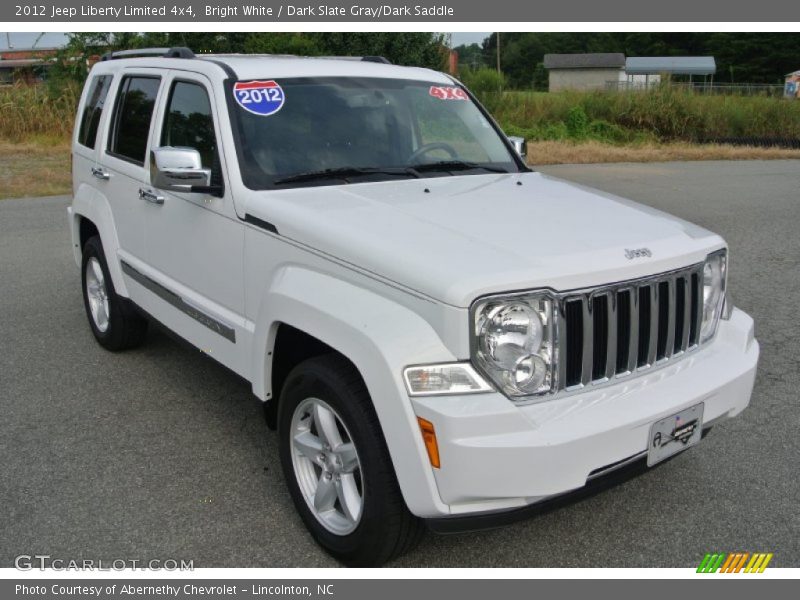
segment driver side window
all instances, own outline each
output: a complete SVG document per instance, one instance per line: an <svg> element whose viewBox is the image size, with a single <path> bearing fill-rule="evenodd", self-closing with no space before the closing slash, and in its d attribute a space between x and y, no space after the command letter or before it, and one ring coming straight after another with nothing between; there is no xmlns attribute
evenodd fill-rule
<svg viewBox="0 0 800 600"><path fill-rule="evenodd" d="M200 84L183 81L175 81L171 89L161 137L161 146L188 147L196 149L202 158L202 166L212 170L212 184L220 184L221 172L218 154L218 150L210 101L206 89Z"/></svg>

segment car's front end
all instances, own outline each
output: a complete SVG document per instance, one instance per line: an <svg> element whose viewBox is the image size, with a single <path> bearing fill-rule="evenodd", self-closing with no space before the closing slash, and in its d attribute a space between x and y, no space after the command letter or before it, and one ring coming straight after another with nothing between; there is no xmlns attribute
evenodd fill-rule
<svg viewBox="0 0 800 600"><path fill-rule="evenodd" d="M703 430L742 411L750 400L759 352L751 318L725 299L726 251L711 252L705 262L654 276L566 292L548 290L496 295L477 299L470 311L472 360L448 365L414 365L405 370L406 387L416 415L433 425L439 466L434 471L439 494L453 516L514 509L580 488L594 478L639 459L654 464L698 442Z"/></svg>
<svg viewBox="0 0 800 600"><path fill-rule="evenodd" d="M347 296L349 332L338 349L359 366L376 410L406 505L416 516L432 519L508 511L578 489L600 474L639 458L654 464L698 442L704 429L745 409L750 399L759 351L751 319L727 300L728 251L722 237L646 206L529 171L492 119L457 82L439 74L369 64L364 77L350 77L350 66L336 74L269 80L254 69L231 86L231 128L239 136L242 212L321 261L313 271L353 285ZM238 84L284 89L277 100L253 109L248 96L236 96Z"/></svg>

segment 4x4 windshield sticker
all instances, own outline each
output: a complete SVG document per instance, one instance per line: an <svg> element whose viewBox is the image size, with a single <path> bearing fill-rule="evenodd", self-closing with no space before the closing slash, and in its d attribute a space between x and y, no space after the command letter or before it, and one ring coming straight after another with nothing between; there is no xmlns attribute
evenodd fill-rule
<svg viewBox="0 0 800 600"><path fill-rule="evenodd" d="M468 100L468 97L464 90L458 87L452 86L431 86L429 91L430 96L443 100Z"/></svg>
<svg viewBox="0 0 800 600"><path fill-rule="evenodd" d="M261 116L271 116L281 109L285 101L285 95L283 90L275 80L257 81L236 82L233 87L234 98L241 107L251 113Z"/></svg>

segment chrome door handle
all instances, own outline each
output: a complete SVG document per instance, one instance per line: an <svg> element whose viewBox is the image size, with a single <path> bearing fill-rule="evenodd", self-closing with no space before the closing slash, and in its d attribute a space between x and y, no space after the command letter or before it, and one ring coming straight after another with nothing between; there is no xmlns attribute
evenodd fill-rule
<svg viewBox="0 0 800 600"><path fill-rule="evenodd" d="M157 194L151 191L140 188L139 191L139 198L147 201L154 204L161 205L164 203L164 197Z"/></svg>
<svg viewBox="0 0 800 600"><path fill-rule="evenodd" d="M101 168L95 167L91 167L91 174L95 177L102 180L110 180L110 174L106 172Z"/></svg>

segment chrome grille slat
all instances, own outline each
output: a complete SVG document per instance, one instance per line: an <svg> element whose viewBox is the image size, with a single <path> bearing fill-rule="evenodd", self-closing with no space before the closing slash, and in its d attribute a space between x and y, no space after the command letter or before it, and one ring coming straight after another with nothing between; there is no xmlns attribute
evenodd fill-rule
<svg viewBox="0 0 800 600"><path fill-rule="evenodd" d="M655 364L656 360L658 336L659 306L659 291L658 280L648 285L650 292L650 313L649 338L649 343L645 368L649 367Z"/></svg>
<svg viewBox="0 0 800 600"><path fill-rule="evenodd" d="M618 329L617 316L617 304L618 300L616 292L610 292L606 294L607 300L608 321L607 328L607 340L605 378L609 379L614 376L616 370L617 344L617 333Z"/></svg>
<svg viewBox="0 0 800 600"><path fill-rule="evenodd" d="M575 390L629 375L637 371L645 371L696 348L702 314L702 269L696 265L689 268L642 279L561 295L557 308L558 330L558 359L557 389ZM643 307L642 301L650 305ZM693 307L693 298L697 300Z"/></svg>
<svg viewBox="0 0 800 600"><path fill-rule="evenodd" d="M637 367L639 340L639 300L638 289L634 287L629 289L630 299L630 336L628 362L628 373L634 373Z"/></svg>
<svg viewBox="0 0 800 600"><path fill-rule="evenodd" d="M565 312L563 303L556 303L557 317L557 329L560 333L558 337L558 344L557 379L556 383L557 389L563 389L566 387L567 373L567 348L566 321Z"/></svg>
<svg viewBox="0 0 800 600"><path fill-rule="evenodd" d="M697 339L692 340L693 345L699 344L700 338L700 324L702 323L703 303L703 271L701 267L697 273L695 285L697 296L697 304L695 317L696 321L695 338Z"/></svg>
<svg viewBox="0 0 800 600"><path fill-rule="evenodd" d="M684 311L683 328L680 350L684 352L688 349L689 343L689 338L691 327L691 275L683 275L684 285Z"/></svg>
<svg viewBox="0 0 800 600"><path fill-rule="evenodd" d="M594 342L593 329L593 319L592 308L593 304L590 296L583 300L583 336L582 373L581 382L584 386L592 380L593 360L593 346Z"/></svg>
<svg viewBox="0 0 800 600"><path fill-rule="evenodd" d="M667 321L665 354L664 359L670 359L674 351L675 326L676 320L676 278L667 278L668 290L668 321Z"/></svg>

